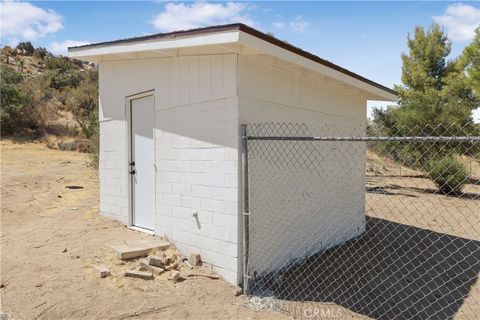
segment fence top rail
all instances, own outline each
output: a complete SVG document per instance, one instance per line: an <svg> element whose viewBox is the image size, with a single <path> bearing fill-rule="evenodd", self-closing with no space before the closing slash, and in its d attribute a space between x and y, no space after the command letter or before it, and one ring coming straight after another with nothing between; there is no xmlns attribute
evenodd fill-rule
<svg viewBox="0 0 480 320"><path fill-rule="evenodd" d="M395 141L399 142L406 141L420 141L443 142L470 142L468 143L480 142L480 136L397 136L393 137L389 136L365 136L361 137L333 136L251 136L247 135L242 138L249 140L259 140L282 141L361 141Z"/></svg>

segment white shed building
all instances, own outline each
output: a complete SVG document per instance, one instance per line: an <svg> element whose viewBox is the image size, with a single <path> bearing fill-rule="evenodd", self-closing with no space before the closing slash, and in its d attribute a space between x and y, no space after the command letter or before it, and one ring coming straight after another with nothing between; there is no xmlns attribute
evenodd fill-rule
<svg viewBox="0 0 480 320"><path fill-rule="evenodd" d="M100 91L100 213L144 231L168 237L184 254L200 253L203 261L209 264L230 283L237 284L242 281L242 233L241 124L264 122L335 123L365 128L367 100L396 100L394 91L275 38L242 24L232 24L178 32L159 34L69 48L69 57L99 63ZM355 200L360 223L364 220L364 198ZM359 183L348 188L356 188L364 196L365 184ZM359 161L359 168L364 168L364 158L351 161Z"/></svg>

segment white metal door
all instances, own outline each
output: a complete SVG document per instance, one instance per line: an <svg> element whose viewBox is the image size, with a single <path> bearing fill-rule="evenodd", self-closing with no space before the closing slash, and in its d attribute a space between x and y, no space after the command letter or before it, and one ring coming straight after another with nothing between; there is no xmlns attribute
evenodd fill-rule
<svg viewBox="0 0 480 320"><path fill-rule="evenodd" d="M131 100L130 108L131 126L131 154L130 171L132 178L132 225L146 229L153 230L155 222L155 186L154 141L154 110L153 95Z"/></svg>

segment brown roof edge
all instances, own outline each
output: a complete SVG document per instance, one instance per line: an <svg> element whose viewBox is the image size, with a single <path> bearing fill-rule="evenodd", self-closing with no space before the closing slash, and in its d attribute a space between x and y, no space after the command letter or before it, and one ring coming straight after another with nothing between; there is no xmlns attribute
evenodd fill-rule
<svg viewBox="0 0 480 320"><path fill-rule="evenodd" d="M335 70L356 79L378 88L389 93L397 96L399 94L396 91L339 66L327 60L323 59L318 56L283 41L270 35L264 33L258 30L241 23L235 23L233 24L221 25L187 30L170 32L166 33L161 33L138 37L129 38L86 45L73 47L69 47L68 50L74 49L90 48L99 47L107 45L114 45L135 42L169 38L173 39L180 36L187 36L218 32L222 32L234 30L242 31L284 49Z"/></svg>

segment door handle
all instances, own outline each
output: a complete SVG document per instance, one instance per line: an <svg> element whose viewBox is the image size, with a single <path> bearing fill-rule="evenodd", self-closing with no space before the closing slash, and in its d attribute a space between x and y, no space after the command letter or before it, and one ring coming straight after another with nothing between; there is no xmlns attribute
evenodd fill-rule
<svg viewBox="0 0 480 320"><path fill-rule="evenodd" d="M130 173L131 174L133 175L136 174L136 170L131 170Z"/></svg>
<svg viewBox="0 0 480 320"><path fill-rule="evenodd" d="M131 166L135 166L135 161L133 161L128 164Z"/></svg>

